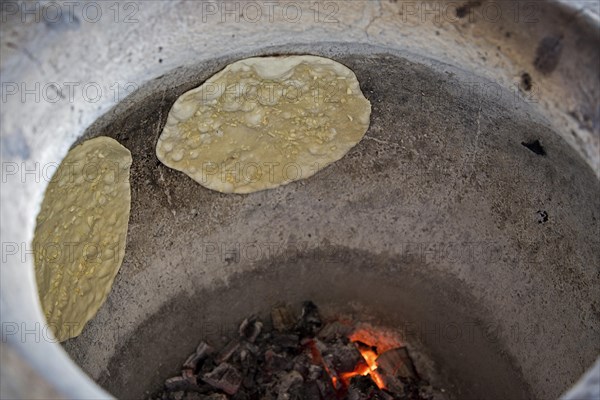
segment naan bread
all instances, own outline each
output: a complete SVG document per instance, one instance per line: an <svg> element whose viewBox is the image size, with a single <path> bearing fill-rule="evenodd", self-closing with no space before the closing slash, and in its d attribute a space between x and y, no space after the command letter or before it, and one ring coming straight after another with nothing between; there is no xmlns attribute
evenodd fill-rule
<svg viewBox="0 0 600 400"><path fill-rule="evenodd" d="M229 65L200 86L181 95L170 110L166 124L156 146L157 157L166 166L183 172L205 187L225 193L249 193L275 187L312 176L319 170L341 158L362 139L369 126L371 105L362 93L355 75L348 67L329 59L313 56L286 56L282 57L258 57L241 60Z"/></svg>
<svg viewBox="0 0 600 400"><path fill-rule="evenodd" d="M124 254L131 198L130 194L129 171L132 161L130 152L116 141L107 137L97 137L75 147L67 155L55 173L47 188L37 220L33 243L36 277L41 305L49 326L58 340L63 341L80 334L86 324L96 313L106 299L123 259Z"/></svg>

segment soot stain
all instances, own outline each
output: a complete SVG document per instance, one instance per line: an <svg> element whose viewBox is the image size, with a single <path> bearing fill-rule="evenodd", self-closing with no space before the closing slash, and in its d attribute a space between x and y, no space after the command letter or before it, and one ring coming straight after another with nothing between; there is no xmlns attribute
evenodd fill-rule
<svg viewBox="0 0 600 400"><path fill-rule="evenodd" d="M456 8L456 16L459 18L463 18L467 16L473 8L475 8L479 6L481 6L481 1L469 1L463 5Z"/></svg>
<svg viewBox="0 0 600 400"><path fill-rule="evenodd" d="M524 72L521 76L521 87L526 91L530 91L532 88L532 78L530 74L526 72Z"/></svg>
<svg viewBox="0 0 600 400"><path fill-rule="evenodd" d="M538 45L536 52L536 56L533 65L539 71L544 74L549 74L555 70L559 62L563 45L562 46L563 35L557 36L548 36L543 38Z"/></svg>
<svg viewBox="0 0 600 400"><path fill-rule="evenodd" d="M542 145L538 139L528 142L521 142L521 144L536 154L542 156L546 156L547 154L545 150Z"/></svg>

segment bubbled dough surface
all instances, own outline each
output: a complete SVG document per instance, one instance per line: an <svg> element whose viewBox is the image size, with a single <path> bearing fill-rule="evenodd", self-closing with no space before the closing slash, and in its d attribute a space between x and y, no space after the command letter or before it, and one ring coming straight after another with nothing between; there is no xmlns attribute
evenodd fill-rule
<svg viewBox="0 0 600 400"><path fill-rule="evenodd" d="M129 178L129 171L132 161L130 152L116 141L107 137L99 137L87 141L71 150L64 159L48 185L37 222L33 243L36 277L42 308L50 328L60 341L79 335L88 321L93 317L106 299L123 259L131 200Z"/></svg>
<svg viewBox="0 0 600 400"><path fill-rule="evenodd" d="M229 65L200 86L181 95L170 110L166 124L156 146L157 157L166 166L183 172L205 187L225 193L249 193L274 187L311 176L327 165L340 159L361 140L369 126L371 105L361 92L357 78L351 70L343 65L327 58L312 56L289 56L285 57L258 57L241 60Z"/></svg>

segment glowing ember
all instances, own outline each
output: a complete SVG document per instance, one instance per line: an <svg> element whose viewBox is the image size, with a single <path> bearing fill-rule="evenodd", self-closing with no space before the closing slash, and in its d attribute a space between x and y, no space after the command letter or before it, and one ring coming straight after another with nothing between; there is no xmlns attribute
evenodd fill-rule
<svg viewBox="0 0 600 400"><path fill-rule="evenodd" d="M376 346L378 354L381 354L391 349L396 348L403 347L405 344L400 340L395 332L388 330L379 328L375 328L369 324L365 323L357 324L356 328L352 333L348 335L348 339L352 342L358 342L366 344L370 346Z"/></svg>
<svg viewBox="0 0 600 400"><path fill-rule="evenodd" d="M352 377L359 375L364 375L362 376L370 375L371 378L381 390L386 388L382 378L377 371L377 362L376 364L377 354L371 349L367 349L358 347L361 354L366 362L366 364L359 365L355 371L341 374L341 377L345 385L348 386Z"/></svg>
<svg viewBox="0 0 600 400"><path fill-rule="evenodd" d="M288 305L276 305L271 312L271 324L263 324L256 315L244 319L234 337L222 349L213 349L207 342L201 342L196 351L188 356L178 374L166 380L162 390L146 400L181 400L182 393L201 392L201 397L217 397L221 399L328 399L380 399L449 400L443 391L432 386L417 373L407 346L394 331L364 323L338 319L324 323L315 304L308 301L302 304L302 314L298 317Z"/></svg>

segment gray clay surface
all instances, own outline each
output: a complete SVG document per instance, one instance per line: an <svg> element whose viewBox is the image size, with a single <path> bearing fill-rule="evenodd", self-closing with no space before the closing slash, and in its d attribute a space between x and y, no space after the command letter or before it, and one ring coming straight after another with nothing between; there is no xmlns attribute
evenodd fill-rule
<svg viewBox="0 0 600 400"><path fill-rule="evenodd" d="M75 361L113 395L122 398L139 398L177 371L180 362L203 337L217 340L251 312L266 314L277 301L298 302L310 298L331 314L340 312L371 316L385 326L416 327L406 336L435 362L439 380L456 398L556 398L592 364L600 349L600 288L598 270L600 254L595 234L599 231L600 192L595 174L571 148L513 92L470 90L467 83L487 82L449 66L374 47L337 44L304 49L300 46L272 48L258 54L282 54L304 52L332 57L355 71L364 94L372 103L371 125L364 139L342 159L307 180L249 195L226 195L203 188L182 173L167 168L157 160L153 150L172 103L181 93L194 87L232 61L256 52L175 70L152 81L91 126L85 137L103 134L113 137L132 151L132 207L125 260L107 302L79 337L63 344ZM539 155L522 144L539 141L546 155Z"/></svg>

